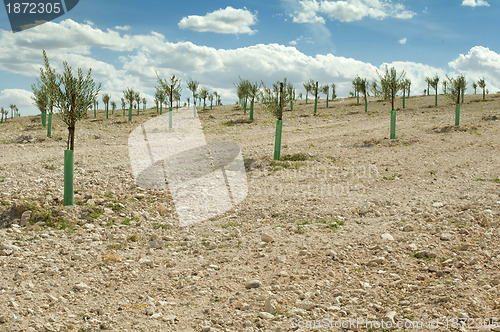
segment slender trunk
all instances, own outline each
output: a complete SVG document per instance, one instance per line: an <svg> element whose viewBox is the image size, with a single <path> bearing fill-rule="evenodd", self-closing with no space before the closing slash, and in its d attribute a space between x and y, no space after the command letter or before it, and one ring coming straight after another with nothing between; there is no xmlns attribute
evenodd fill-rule
<svg viewBox="0 0 500 332"><path fill-rule="evenodd" d="M74 150L75 131L75 125L73 122L68 128L69 133L68 146L68 150Z"/></svg>

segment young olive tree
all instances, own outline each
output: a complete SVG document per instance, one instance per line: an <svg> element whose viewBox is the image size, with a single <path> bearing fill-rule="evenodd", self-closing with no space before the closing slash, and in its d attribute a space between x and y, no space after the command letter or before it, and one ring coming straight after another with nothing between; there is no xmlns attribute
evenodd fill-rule
<svg viewBox="0 0 500 332"><path fill-rule="evenodd" d="M434 77L429 80L429 82L432 87L435 91L435 106L439 105L438 104L438 88L439 80L440 80L438 75L436 74Z"/></svg>
<svg viewBox="0 0 500 332"><path fill-rule="evenodd" d="M309 79L309 80L303 83L303 86L306 91L306 105L308 101L308 94L314 89L315 83L313 79Z"/></svg>
<svg viewBox="0 0 500 332"><path fill-rule="evenodd" d="M77 69L77 75L75 76L72 69L67 62L63 62L63 74L56 74L50 66L49 60L44 49L43 54L44 66L41 70L41 81L49 95L50 100L52 100L54 107L58 109L58 113L63 121L68 127L69 134L68 137L68 150L74 150L75 129L77 121L83 118L97 96L101 88L101 84L96 84L92 77L92 69L89 69L86 77L80 68Z"/></svg>
<svg viewBox="0 0 500 332"><path fill-rule="evenodd" d="M472 83L472 87L474 90L474 94L477 94L477 88L478 86L476 82L474 82Z"/></svg>
<svg viewBox="0 0 500 332"><path fill-rule="evenodd" d="M389 94L391 98L391 118L390 135L390 139L396 139L396 120L395 99L398 91L402 89L403 84L406 72L404 71L398 76L395 68L391 66L390 71L386 64L385 69L385 76L380 75L377 71L381 84L381 86L387 88L387 94Z"/></svg>
<svg viewBox="0 0 500 332"><path fill-rule="evenodd" d="M254 105L256 96L258 98L260 90L259 84L256 82L251 84L250 83L249 92L249 96L251 97L250 114L250 120L254 121Z"/></svg>
<svg viewBox="0 0 500 332"><path fill-rule="evenodd" d="M203 111L205 111L206 107L206 98L208 97L209 93L208 89L207 89L204 87L203 86L200 90L200 97L203 101Z"/></svg>
<svg viewBox="0 0 500 332"><path fill-rule="evenodd" d="M426 91L427 95L429 95L430 87L432 80L431 78L426 76L425 79L426 84L427 82L427 87Z"/></svg>
<svg viewBox="0 0 500 332"><path fill-rule="evenodd" d="M53 106L59 110L58 114L63 122L67 125L69 134L68 135L67 149L64 156L64 205L74 205L74 190L73 186L74 176L74 168L73 164L74 156L75 129L77 121L85 117L87 111L91 106L93 101L96 99L102 84L96 84L92 77L92 69L89 69L85 77L82 70L79 67L75 76L72 69L67 62L63 62L63 74L57 74L50 66L49 60L44 49L43 51L44 67L41 69L41 81L49 95L50 100L53 101Z"/></svg>
<svg viewBox="0 0 500 332"><path fill-rule="evenodd" d="M7 120L8 110L3 107L1 107L0 110L0 123L6 122Z"/></svg>
<svg viewBox="0 0 500 332"><path fill-rule="evenodd" d="M132 89L130 88L126 88L128 89L123 91L124 97L125 100L129 102L129 108L128 117L128 121L131 121L132 119L132 110L136 92Z"/></svg>
<svg viewBox="0 0 500 332"><path fill-rule="evenodd" d="M321 85L320 90L320 92L326 95L326 108L328 108L329 100L329 88L330 88L328 84L324 85Z"/></svg>
<svg viewBox="0 0 500 332"><path fill-rule="evenodd" d="M103 102L105 105L106 117L108 120L109 116L108 114L109 110L109 103L111 98L110 94L106 93L104 93L102 97Z"/></svg>
<svg viewBox="0 0 500 332"><path fill-rule="evenodd" d="M113 115L115 110L116 110L117 106L116 102L112 101L111 103L112 113Z"/></svg>
<svg viewBox="0 0 500 332"><path fill-rule="evenodd" d="M194 117L196 117L196 105L197 91L199 86L199 82L195 81L190 78L189 80L188 78L187 85L188 89L192 92L193 96L193 105Z"/></svg>
<svg viewBox="0 0 500 332"><path fill-rule="evenodd" d="M485 94L486 84L485 80L481 78L477 83L478 87L482 89L483 93L483 100L485 100Z"/></svg>
<svg viewBox="0 0 500 332"><path fill-rule="evenodd" d="M34 102L34 103L40 111L41 112L41 116L42 124L45 128L46 124L46 115L48 103L48 98L47 94L43 89L43 84L40 83L42 82L37 81L37 84L32 84L31 87L33 94L32 98Z"/></svg>
<svg viewBox="0 0 500 332"><path fill-rule="evenodd" d="M142 98L140 94L140 92L135 92L134 95L134 100L136 104L137 110L137 115L141 114L140 113L140 104L142 100Z"/></svg>
<svg viewBox="0 0 500 332"><path fill-rule="evenodd" d="M454 101L456 105L455 114L455 126L459 126L460 122L460 97L462 89L463 86L465 81L465 77L463 75L459 75L457 78L453 78L447 77L448 80L449 92L446 96Z"/></svg>

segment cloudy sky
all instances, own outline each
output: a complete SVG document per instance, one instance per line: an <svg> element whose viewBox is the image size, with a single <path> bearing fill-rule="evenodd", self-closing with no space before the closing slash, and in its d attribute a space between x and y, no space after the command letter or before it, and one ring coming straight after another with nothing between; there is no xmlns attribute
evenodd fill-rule
<svg viewBox="0 0 500 332"><path fill-rule="evenodd" d="M86 70L92 66L95 77L118 104L123 90L130 87L140 91L152 106L157 71L163 78L176 74L185 82L189 77L198 80L201 85L222 95L223 103L233 103L237 100L233 84L241 78L269 83L288 77L300 93L303 82L311 78L322 83L336 83L339 96L347 96L351 88L351 81L357 75L371 79L387 64L406 71L412 82L412 94L421 94L425 87L424 76L465 74L470 83L484 76L491 93L500 90L500 47L497 34L500 0L418 0L291 0L173 1L86 0L80 2L72 11L52 22L15 34L11 32L5 8L0 8L0 106L18 105L23 115L39 113L30 101L30 87L37 77L42 61L42 49L46 49L53 66L60 69L63 61ZM191 94L183 83L183 101Z"/></svg>

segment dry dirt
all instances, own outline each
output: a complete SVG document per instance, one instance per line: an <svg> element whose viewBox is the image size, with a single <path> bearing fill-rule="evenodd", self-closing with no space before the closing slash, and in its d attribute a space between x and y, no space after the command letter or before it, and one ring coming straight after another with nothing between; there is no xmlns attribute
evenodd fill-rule
<svg viewBox="0 0 500 332"><path fill-rule="evenodd" d="M133 128L157 114L150 108L128 123L119 110L106 121L103 112L77 123L75 155L75 207L62 207L63 159L67 129L55 116L53 137L48 139L38 117L17 118L0 125L0 331L253 331L360 330L467 331L471 330L500 331L500 95L488 95L485 102L478 96L467 96L462 108L461 127L454 127L454 105L442 95L436 108L433 96L407 99L407 110L398 110L397 139L389 140L390 103L370 99L368 114L353 98L335 101L328 110L321 99L317 117L313 115L313 103L296 102L294 111L284 112L282 156L290 161L272 162L275 120L257 106L253 123L237 105L221 106L200 114L207 140L234 142L241 147L247 168L248 196L237 208L210 220L183 228L177 225L174 205L168 193L139 189L135 184L129 163L127 137Z"/></svg>

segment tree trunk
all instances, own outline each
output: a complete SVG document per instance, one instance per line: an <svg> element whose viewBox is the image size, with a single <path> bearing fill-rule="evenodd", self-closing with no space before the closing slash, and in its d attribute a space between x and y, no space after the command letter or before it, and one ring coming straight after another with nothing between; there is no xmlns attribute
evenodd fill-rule
<svg viewBox="0 0 500 332"><path fill-rule="evenodd" d="M74 150L74 146L75 132L75 125L73 122L68 128L69 132L68 145L68 150Z"/></svg>

